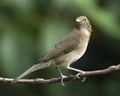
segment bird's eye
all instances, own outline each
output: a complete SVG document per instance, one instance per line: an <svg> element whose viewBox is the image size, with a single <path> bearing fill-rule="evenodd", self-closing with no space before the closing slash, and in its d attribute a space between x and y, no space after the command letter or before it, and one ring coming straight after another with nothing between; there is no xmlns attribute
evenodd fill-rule
<svg viewBox="0 0 120 96"><path fill-rule="evenodd" d="M84 20L85 21L87 21L86 17Z"/></svg>

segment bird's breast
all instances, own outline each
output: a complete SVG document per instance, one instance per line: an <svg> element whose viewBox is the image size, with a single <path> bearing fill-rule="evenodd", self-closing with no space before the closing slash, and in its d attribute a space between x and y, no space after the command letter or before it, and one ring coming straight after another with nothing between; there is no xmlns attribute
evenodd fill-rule
<svg viewBox="0 0 120 96"><path fill-rule="evenodd" d="M75 49L74 49L70 52L59 57L58 57L55 59L56 63L57 64L61 66L65 66L66 67L70 65L72 63L76 61L80 58L82 57L86 50L88 45L90 34L87 30L81 30L85 32L81 32L79 40L79 43Z"/></svg>
<svg viewBox="0 0 120 96"><path fill-rule="evenodd" d="M85 41L80 43L75 49L68 53L61 56L57 58L56 58L55 62L56 61L58 65L67 67L68 66L72 63L76 61L80 58L82 57L86 50L88 44L88 40Z"/></svg>

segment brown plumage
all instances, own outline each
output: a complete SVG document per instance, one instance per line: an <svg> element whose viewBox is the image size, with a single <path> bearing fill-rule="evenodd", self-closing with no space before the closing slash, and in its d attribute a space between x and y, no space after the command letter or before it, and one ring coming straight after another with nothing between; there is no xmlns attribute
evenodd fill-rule
<svg viewBox="0 0 120 96"><path fill-rule="evenodd" d="M64 78L64 77L61 72L59 68L61 66L63 66L67 68L68 69L73 70L79 72L83 72L83 71L78 69L72 68L71 69L70 64L74 62L80 58L85 52L87 47L90 36L90 35L92 31L91 25L88 19L84 16L79 16L81 17L76 18L76 26L73 30L72 32L71 32L60 40L55 46L51 49L41 58L39 63L34 65L31 67L26 71L22 74L13 80L13 82L17 82L20 78L22 78L30 73L35 71L41 69L54 65L57 66L62 77ZM62 84L64 84L63 81L62 79Z"/></svg>
<svg viewBox="0 0 120 96"><path fill-rule="evenodd" d="M79 43L80 42L78 36L79 38L79 34L77 33L73 36L75 29L74 31L61 39L53 48L49 51L48 52L41 60L41 62L47 62L52 59L54 59L58 57L68 53L76 48Z"/></svg>

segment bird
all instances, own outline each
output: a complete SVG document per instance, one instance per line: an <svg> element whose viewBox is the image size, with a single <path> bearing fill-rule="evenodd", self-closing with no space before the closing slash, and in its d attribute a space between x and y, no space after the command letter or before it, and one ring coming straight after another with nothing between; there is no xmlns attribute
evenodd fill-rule
<svg viewBox="0 0 120 96"><path fill-rule="evenodd" d="M82 70L71 67L70 65L79 59L83 56L87 48L89 40L91 35L92 29L91 24L87 17L85 16L80 16L76 18L75 26L72 31L63 37L49 50L48 51L45 55L41 57L39 62L36 64L34 64L28 69L20 75L17 77L12 81L13 83L18 82L18 80L33 72L37 70L44 69L48 67L50 67L52 66L57 68L60 74L62 79L61 78L61 83L64 87L64 83L63 81L66 76L62 74L61 70L59 69L62 67L66 68L67 69L75 71L81 74L85 72Z"/></svg>

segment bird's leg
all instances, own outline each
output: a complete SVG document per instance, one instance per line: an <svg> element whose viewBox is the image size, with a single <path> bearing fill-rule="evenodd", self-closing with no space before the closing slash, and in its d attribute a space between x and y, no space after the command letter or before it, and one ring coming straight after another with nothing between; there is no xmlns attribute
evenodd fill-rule
<svg viewBox="0 0 120 96"><path fill-rule="evenodd" d="M76 76L78 77L76 78L80 78L79 76L80 74L84 74L86 73L82 70L78 70L80 69L73 68L69 66L66 68L74 71L79 72ZM84 76L82 81L83 83L86 79L86 76L85 78Z"/></svg>
<svg viewBox="0 0 120 96"><path fill-rule="evenodd" d="M78 70L80 69L73 68L69 66L66 68L80 73L82 74L86 73L82 70Z"/></svg>
<svg viewBox="0 0 120 96"><path fill-rule="evenodd" d="M66 79L66 76L62 74L62 73L59 67L57 65L57 68L60 74L62 79L61 78L61 83L64 87L65 86L64 81L63 81L65 77Z"/></svg>

